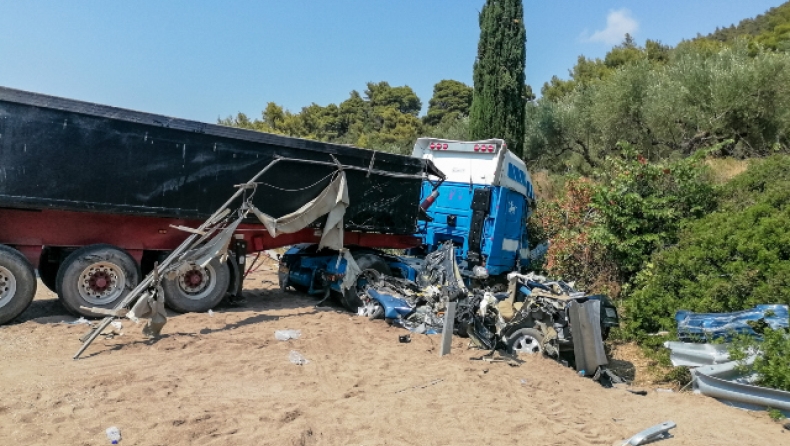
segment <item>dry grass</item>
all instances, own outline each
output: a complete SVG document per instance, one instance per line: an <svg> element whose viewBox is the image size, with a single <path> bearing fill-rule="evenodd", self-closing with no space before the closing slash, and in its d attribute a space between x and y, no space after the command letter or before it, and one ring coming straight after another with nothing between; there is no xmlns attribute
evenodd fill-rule
<svg viewBox="0 0 790 446"><path fill-rule="evenodd" d="M677 388L677 384L667 383L664 378L671 368L662 366L656 361L647 357L643 351L636 343L632 342L623 343L619 342L609 342L607 344L610 361L609 366L613 371L627 380L634 386L645 387Z"/></svg>
<svg viewBox="0 0 790 446"><path fill-rule="evenodd" d="M732 158L713 158L706 160L706 164L711 168L713 182L717 184L723 184L731 180L731 179L747 170L749 164L749 160L740 160Z"/></svg>

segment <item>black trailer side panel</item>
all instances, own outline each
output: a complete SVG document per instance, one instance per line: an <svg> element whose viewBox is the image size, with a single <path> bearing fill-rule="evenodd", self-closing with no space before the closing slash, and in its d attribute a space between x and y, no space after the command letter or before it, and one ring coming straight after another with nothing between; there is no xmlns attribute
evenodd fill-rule
<svg viewBox="0 0 790 446"><path fill-rule="evenodd" d="M55 209L199 219L206 218L234 192L233 185L247 181L276 156L328 162L333 154L342 164L369 169L373 158L373 169L401 175L388 176L356 170L346 170L351 204L345 216L346 229L397 234L414 234L416 229L423 163L413 158L325 143L189 121L48 96L0 87L0 207ZM294 211L328 184L332 166L282 162L262 178L254 205L275 217Z"/></svg>

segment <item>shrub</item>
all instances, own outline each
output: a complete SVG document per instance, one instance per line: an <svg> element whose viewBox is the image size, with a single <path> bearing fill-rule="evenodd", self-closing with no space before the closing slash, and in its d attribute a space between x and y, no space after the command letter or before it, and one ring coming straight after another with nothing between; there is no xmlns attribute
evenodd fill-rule
<svg viewBox="0 0 790 446"><path fill-rule="evenodd" d="M749 308L757 304L776 303L790 304L790 157L776 156L764 161L753 162L748 170L728 183L721 192L718 210L699 219L686 221L678 225L682 228L677 245L657 253L636 278L636 289L626 303L627 329L632 335L675 329L674 313L680 308L698 312L729 312Z"/></svg>
<svg viewBox="0 0 790 446"><path fill-rule="evenodd" d="M756 372L758 379L757 384L763 386L786 391L790 391L790 332L786 329L774 329L766 328L763 333L763 341L759 343L752 339L741 338L734 343L734 347L730 352L731 358L741 361L747 358L750 350L759 350L758 354L751 369Z"/></svg>
<svg viewBox="0 0 790 446"><path fill-rule="evenodd" d="M677 161L660 163L650 163L629 144L620 142L622 151L620 156L608 158L606 167L598 172L599 183L592 197L592 202L598 213L599 221L593 232L593 239L605 247L617 265L622 281L629 282L635 273L642 269L651 254L656 250L676 242L679 224L683 218L698 217L709 211L715 203L713 187L708 178L709 169L702 159L703 153Z"/></svg>

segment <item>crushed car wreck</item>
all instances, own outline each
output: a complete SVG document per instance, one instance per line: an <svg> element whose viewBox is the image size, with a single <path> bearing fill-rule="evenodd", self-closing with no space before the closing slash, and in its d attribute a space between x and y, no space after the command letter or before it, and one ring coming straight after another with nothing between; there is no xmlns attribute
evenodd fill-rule
<svg viewBox="0 0 790 446"><path fill-rule="evenodd" d="M574 335L580 337L581 327L574 328L571 322L571 310L573 306L593 302L597 304L598 336L601 340L606 338L611 328L618 326L619 320L616 308L606 295L589 295L574 288L574 284L561 281L552 281L533 273L526 274L510 273L508 292L493 292L489 289L469 289L455 262L454 246L446 242L441 248L427 256L415 281L383 275L369 270L363 286L357 288L363 305L357 314L373 319L384 319L391 324L401 326L414 332L430 334L441 333L447 302L458 302L454 323L455 334L469 338L477 347L489 350L500 349L519 354L543 354L558 359L562 358L574 362Z"/></svg>

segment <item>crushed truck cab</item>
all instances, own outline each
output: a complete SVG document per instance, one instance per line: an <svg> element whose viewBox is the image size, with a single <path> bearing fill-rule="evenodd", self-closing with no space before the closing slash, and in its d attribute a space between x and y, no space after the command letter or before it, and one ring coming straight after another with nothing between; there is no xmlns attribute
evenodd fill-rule
<svg viewBox="0 0 790 446"><path fill-rule="evenodd" d="M435 183L424 181L422 189L423 203L429 221L423 222L417 235L423 242L421 249L426 253L435 251L445 241L452 241L457 248L458 261L462 270L473 271L475 266L482 266L488 276L499 276L515 270L521 270L529 265L529 244L526 221L534 207L535 198L531 178L524 162L506 148L505 142L500 139L464 142L430 138L419 138L414 147L412 157L430 160L446 177L443 182ZM483 273L478 268L476 276Z"/></svg>

